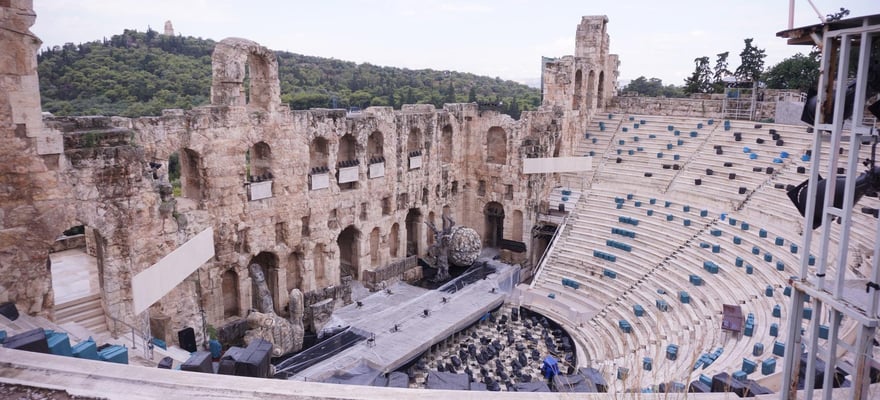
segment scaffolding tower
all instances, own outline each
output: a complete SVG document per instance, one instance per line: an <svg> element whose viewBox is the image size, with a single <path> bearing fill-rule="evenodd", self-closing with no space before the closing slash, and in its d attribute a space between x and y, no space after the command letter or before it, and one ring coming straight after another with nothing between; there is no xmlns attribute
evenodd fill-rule
<svg viewBox="0 0 880 400"><path fill-rule="evenodd" d="M804 377L802 399L813 399L815 386L826 388L821 393L823 399L839 398L868 399L873 368L880 368L875 351L880 293L880 225L874 220L875 230L870 269L861 280L848 270L849 244L855 203L864 190L856 194L856 181L863 183L876 175L859 175L859 149L877 142L876 128L864 124L866 94L870 79L876 79L878 73L868 74L874 41L880 40L880 14L832 22L784 31L777 35L789 39L789 44L819 45L823 53L816 102L810 175L807 187L803 240L799 272L791 280L792 292L783 364L783 378L780 399L795 399L800 376ZM838 368L850 373L851 388L831 390ZM828 155L824 193L818 188L823 155ZM846 338L840 328L845 319L856 328L855 337ZM814 372L824 359L824 382L818 383ZM840 224L836 242L832 242L832 222L836 218ZM852 109L851 128L844 132L846 109ZM813 317L804 323L805 304L811 304ZM848 86L855 81L854 94L847 105ZM822 224L814 230L814 213L820 213ZM825 315L829 325L820 333L820 317ZM834 204L835 194L843 193L843 203ZM860 289L847 289L847 284L859 281ZM816 254L816 267L810 268L810 254ZM837 167L845 161L845 173L839 175ZM838 150L843 144L849 151L843 156ZM844 350L850 355L839 359L837 353ZM805 371L800 371L802 358L806 359ZM870 182L871 189L877 189L878 182ZM839 177L844 188L835 187ZM827 327L827 339L821 340ZM869 216L856 214L856 218Z"/></svg>

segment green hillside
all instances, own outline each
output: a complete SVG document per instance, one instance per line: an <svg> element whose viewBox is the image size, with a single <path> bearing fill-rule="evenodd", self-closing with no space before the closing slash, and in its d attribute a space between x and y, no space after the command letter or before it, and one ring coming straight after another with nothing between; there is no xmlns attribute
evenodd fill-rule
<svg viewBox="0 0 880 400"><path fill-rule="evenodd" d="M178 36L165 36L149 29L145 32L128 30L111 38L77 45L69 44L45 50L37 56L43 109L57 115L117 115L130 117L158 115L166 108L187 108L208 104L211 79L211 54L216 42L209 39ZM521 111L536 108L540 103L540 91L515 82L453 71L413 70L356 63L277 51L281 84L282 101L297 109L335 106L339 108L378 106L391 106L398 108L403 104L433 104L439 108L444 103L483 101L488 102L503 101L509 114L518 119Z"/></svg>

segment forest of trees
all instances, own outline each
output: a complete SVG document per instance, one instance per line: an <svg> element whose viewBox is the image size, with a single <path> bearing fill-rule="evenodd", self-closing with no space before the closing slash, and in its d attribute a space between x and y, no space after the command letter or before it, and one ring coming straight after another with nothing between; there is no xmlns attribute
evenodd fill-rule
<svg viewBox="0 0 880 400"><path fill-rule="evenodd" d="M110 38L76 45L70 43L45 50L37 56L43 109L57 115L115 115L131 117L159 115L163 109L176 108L186 109L210 103L211 57L215 44L214 40L180 36L164 36L149 28L145 33L130 29ZM404 104L432 104L439 108L445 103L467 102L502 103L501 110L518 119L522 111L536 109L541 103L541 90L512 81L451 71L421 70L377 66L278 51L276 55L278 59L282 101L294 109L390 106L398 109ZM728 69L728 52L717 53L714 68L708 56L694 59L695 70L683 86L665 85L660 79L641 76L623 88L621 92L635 92L645 96L683 97L693 93L721 93L724 89L724 78L732 75L743 80L761 80L767 88L808 90L816 86L820 54L814 51L807 55L797 54L765 70L763 49L755 47L751 39L745 39L739 67L733 72Z"/></svg>
<svg viewBox="0 0 880 400"><path fill-rule="evenodd" d="M209 103L211 76L211 55L216 42L209 39L179 36L164 36L149 28L145 33L130 29L109 39L75 45L71 43L45 50L37 56L43 109L57 115L114 115L134 117L160 114L162 109L175 108L187 109ZM537 108L541 101L540 90L512 81L451 71L413 70L356 63L278 51L276 55L278 59L282 101L295 109L338 107L392 106L399 109L402 104L433 104L439 108L445 103L468 102L504 103L502 110L518 119L521 112Z"/></svg>

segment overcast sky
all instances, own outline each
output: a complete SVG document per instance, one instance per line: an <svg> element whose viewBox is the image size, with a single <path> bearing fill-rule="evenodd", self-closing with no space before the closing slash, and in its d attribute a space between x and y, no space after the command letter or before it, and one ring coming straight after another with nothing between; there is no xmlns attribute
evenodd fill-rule
<svg viewBox="0 0 880 400"><path fill-rule="evenodd" d="M611 52L620 55L620 80L627 81L641 76L661 78L665 84L681 85L694 68L693 59L709 55L713 65L716 53L729 51L731 71L739 64L739 53L744 47L743 38L754 38L755 45L766 50L768 67L797 52L809 52L807 47L789 46L774 33L787 28L789 0L690 1L682 0L555 1L551 0L340 0L284 1L256 0L34 0L37 19L32 31L48 46L91 41L121 33L126 28L144 31L149 26L162 33L165 20L172 20L176 34L219 40L231 36L248 38L272 49L386 66L460 71L533 83L540 78L540 56L554 57L573 54L575 29L583 15L608 15ZM851 10L850 17L880 13L880 0L813 0L822 15L833 13L843 6ZM820 21L806 0L795 0L795 26L810 25Z"/></svg>

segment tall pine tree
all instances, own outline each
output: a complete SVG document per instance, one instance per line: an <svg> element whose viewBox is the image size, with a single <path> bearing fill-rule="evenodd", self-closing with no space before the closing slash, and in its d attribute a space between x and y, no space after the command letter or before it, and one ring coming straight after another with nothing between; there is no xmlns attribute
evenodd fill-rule
<svg viewBox="0 0 880 400"><path fill-rule="evenodd" d="M763 70L764 60L766 56L764 49L760 49L752 45L753 38L744 39L745 46L744 49L740 54L741 62L740 66L736 69L735 76L742 81L755 81L759 80Z"/></svg>
<svg viewBox="0 0 880 400"><path fill-rule="evenodd" d="M694 59L695 69L691 76L691 77L685 79L685 83L684 92L688 94L697 93L707 93L712 90L711 75L711 71L709 65L709 57L704 56Z"/></svg>

